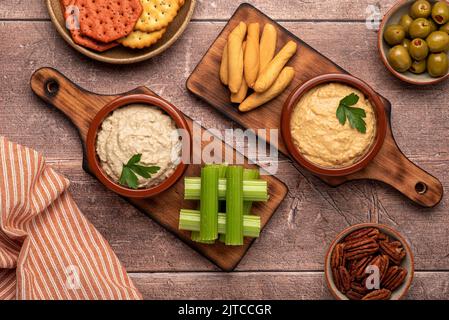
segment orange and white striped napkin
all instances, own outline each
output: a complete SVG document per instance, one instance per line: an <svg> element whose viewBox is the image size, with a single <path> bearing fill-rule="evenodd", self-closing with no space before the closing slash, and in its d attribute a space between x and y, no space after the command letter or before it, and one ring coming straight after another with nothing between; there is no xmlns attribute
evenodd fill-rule
<svg viewBox="0 0 449 320"><path fill-rule="evenodd" d="M69 181L45 164L44 158L35 151L8 141L5 137L0 137L0 299L140 299L141 295L132 283L123 267L106 241L80 211L67 190Z"/></svg>

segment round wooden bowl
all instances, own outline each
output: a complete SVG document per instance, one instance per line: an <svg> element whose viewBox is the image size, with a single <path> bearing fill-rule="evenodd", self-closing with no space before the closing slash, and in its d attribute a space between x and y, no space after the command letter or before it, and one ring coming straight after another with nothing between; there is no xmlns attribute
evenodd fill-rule
<svg viewBox="0 0 449 320"><path fill-rule="evenodd" d="M113 64L128 64L140 62L151 58L163 52L171 46L179 38L186 28L192 17L197 0L186 0L175 18L169 25L163 37L156 43L148 48L140 49L133 49L124 47L120 45L116 47L101 53L78 45L71 39L70 31L65 28L65 20L63 16L63 11L59 0L46 0L48 11L52 21L58 32L63 38L67 42L75 49L81 53L95 60Z"/></svg>
<svg viewBox="0 0 449 320"><path fill-rule="evenodd" d="M414 272L414 259L413 254L406 240L395 230L385 225L374 223L363 223L348 227L338 234L328 249L325 258L325 276L326 282L331 293L337 300L350 300L343 293L339 291L335 285L331 269L331 256L336 244L340 243L347 235L359 229L370 227L378 228L383 233L396 240L400 241L406 252L406 256L400 265L407 270L407 275L404 281L392 294L390 300L401 300L407 293L413 280Z"/></svg>
<svg viewBox="0 0 449 320"><path fill-rule="evenodd" d="M281 116L281 133L289 153L299 164L313 173L322 176L345 176L361 170L366 167L377 154L383 144L386 133L387 125L387 121L384 106L378 94L367 84L358 78L345 74L326 74L312 79L294 89L286 101L283 108ZM292 113L300 99L310 90L318 85L335 82L346 84L362 92L372 104L376 114L377 133L374 141L363 157L357 162L349 166L340 168L332 168L322 167L315 164L306 159L295 145L291 135L291 117Z"/></svg>
<svg viewBox="0 0 449 320"><path fill-rule="evenodd" d="M416 0L401 0L396 3L385 15L380 26L378 33L378 49L381 60L387 69L397 78L408 83L421 86L435 84L443 81L449 78L449 71L445 76L437 78L431 77L427 72L419 75L408 71L404 73L398 72L391 67L388 61L387 56L388 52L391 47L384 41L383 36L385 30L388 25L398 23L402 15L408 13L411 6ZM432 4L438 1L429 0Z"/></svg>
<svg viewBox="0 0 449 320"><path fill-rule="evenodd" d="M100 127L105 118L118 108L128 105L138 103L146 104L150 107L158 107L173 119L178 129L184 129L189 135L189 140L191 140L191 134L187 123L182 113L175 107L169 103L157 97L144 94L134 94L117 98L102 108L96 115L92 121L88 131L86 142L86 151L89 168L98 179L109 189L123 196L134 198L145 198L154 196L166 190L176 183L183 174L187 168L186 164L182 162L179 164L172 175L158 185L149 188L133 190L120 185L111 179L101 168L99 159L96 152L96 146L97 134Z"/></svg>

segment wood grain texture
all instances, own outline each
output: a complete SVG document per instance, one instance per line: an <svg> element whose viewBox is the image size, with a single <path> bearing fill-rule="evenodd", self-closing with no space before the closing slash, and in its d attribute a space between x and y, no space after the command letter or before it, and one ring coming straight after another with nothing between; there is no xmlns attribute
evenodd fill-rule
<svg viewBox="0 0 449 320"><path fill-rule="evenodd" d="M132 277L147 298L198 297L199 291L192 283L191 273L219 270L213 264L122 199L106 189L81 169L81 146L76 130L61 112L47 106L29 90L29 76L39 67L49 65L61 70L77 83L93 92L118 93L144 85L165 97L187 114L207 127L228 128L236 125L212 110L204 103L187 94L184 85L186 79L220 31L237 6L229 6L229 1L199 1L195 20L177 43L161 56L144 63L124 68L109 66L86 59L67 46L48 21L20 21L24 19L49 19L42 0L0 0L0 18L13 20L0 22L0 38L15 40L1 42L0 134L42 152L57 169L72 181L70 190L83 212L107 239L129 272L146 272ZM322 269L325 250L336 234L350 224L378 220L399 230L411 243L418 270L447 270L443 272L418 272L409 297L413 299L444 299L448 297L449 259L449 203L447 197L435 209L425 210L412 204L394 190L376 182L356 181L337 188L330 188L316 178L296 167L287 158L281 157L277 176L290 188L287 198L236 270L252 272L253 284L274 279L266 271L281 271L287 276L280 290L276 290L276 284L261 286L253 293L234 282L235 297L273 298L292 297L310 298L329 297L321 274L315 278L302 277L302 273ZM366 6L373 2L337 0L317 2L288 0L279 5L274 1L250 1L275 19L283 19L282 25L352 74L365 80L393 104L392 124L396 140L406 156L440 179L445 189L449 188L449 133L447 129L449 96L446 83L437 86L418 88L402 83L385 70L377 55L375 32L366 28L363 20ZM395 0L381 1L382 14ZM221 297L219 293L211 287L210 296Z"/></svg>
<svg viewBox="0 0 449 320"><path fill-rule="evenodd" d="M83 211L107 239L130 271L155 271L211 270L214 266L145 216L114 195L81 170L81 147L76 130L60 112L47 106L30 91L28 78L39 66L50 65L62 70L81 86L100 93L120 93L141 85L146 85L175 104L184 112L207 127L222 129L235 126L232 122L215 112L206 104L187 94L184 87L185 81L225 23L194 22L177 44L161 56L145 63L124 68L116 68L89 60L79 55L66 45L49 22L9 22L0 24L1 37L17 34L14 51L6 44L0 44L4 53L0 91L0 133L15 141L34 148L43 153L72 181L71 189L77 202ZM449 270L448 239L449 228L448 203L447 198L435 209L423 210L410 203L395 191L376 182L355 182L333 189L281 157L277 177L286 183L290 190L287 199L267 226L261 238L256 241L237 269L242 270L318 270L322 268L326 246L339 231L350 224L378 219L397 228L409 239L415 253L417 268L423 270ZM387 72L377 57L374 32L367 30L363 24L329 23L289 23L282 24L288 29L353 74L362 78L389 99L393 103L392 120L396 140L406 155L443 181L443 186L449 189L448 156L449 133L447 129L449 93L443 85L419 89L402 83ZM341 40L342 34L354 40L355 47L349 47ZM432 235L422 230L433 230ZM429 96L436 98L429 103ZM399 226L402 221L408 222Z"/></svg>
<svg viewBox="0 0 449 320"><path fill-rule="evenodd" d="M223 299L227 300L242 299L253 299L260 300L264 299L313 300L330 300L332 296L326 286L323 272L253 272L243 273L237 272L232 274L214 273L183 273L175 274L171 273L149 274L131 274L131 277L143 294L146 299ZM444 272L417 272L409 292L404 299L421 299L446 300L449 293L449 280ZM433 283L434 287L428 289L428 283Z"/></svg>
<svg viewBox="0 0 449 320"><path fill-rule="evenodd" d="M245 128L257 130L262 129L272 129L280 131L282 109L285 102L295 88L318 76L331 73L347 73L343 69L312 48L251 5L242 4L237 10L191 74L187 81L188 90L209 104L227 117L231 118ZM229 33L242 21L251 22L257 22L262 26L271 22L277 30L278 37L277 46L279 51L287 42L294 41L298 46L297 52L287 64L295 69L295 78L282 94L258 108L249 112L240 112L230 101L230 91L223 85L218 77L223 50L227 42ZM382 99L387 115L387 126L385 140L376 157L362 170L352 174L341 177L334 177L318 176L331 186L338 186L348 181L364 179L381 181L395 188L413 201L425 207L434 207L441 201L443 190L441 182L411 162L399 149L394 139L390 126L391 103L383 98ZM289 155L285 142L280 138L274 142L262 135L258 136L273 144L285 155Z"/></svg>
<svg viewBox="0 0 449 320"><path fill-rule="evenodd" d="M343 20L365 20L368 14L366 10L369 5L375 5L379 7L381 12L385 12L388 8L394 4L395 0L384 0L377 3L367 0L360 0L356 1L350 0L303 1L293 0L284 0L281 5L277 1L255 0L245 1L250 3L269 13L276 19L301 20ZM0 1L0 19L47 19L48 15L40 0L31 0L27 1L17 0ZM200 0L193 19L205 19L224 20L229 18L235 10L239 3L238 1L220 0Z"/></svg>
<svg viewBox="0 0 449 320"><path fill-rule="evenodd" d="M156 95L145 87L139 87L127 93L115 95L100 95L89 92L79 87L53 68L40 68L32 75L30 83L32 90L43 100L63 112L73 123L78 130L85 151L88 132L93 120L99 111L109 103L117 98L130 94L141 94ZM199 251L223 270L232 271L237 265L255 239L245 238L244 246L227 246L218 242L214 245L205 245L190 240L191 233L179 230L179 213L182 208L196 209L197 203L184 201L184 186L183 177L169 189L154 197L145 199L127 198L125 199L189 245ZM269 200L265 202L256 202L253 207L253 212L260 216L262 230L277 209L287 193L287 188L283 183L271 176L262 177L268 182L268 192ZM201 136L195 135L192 119L185 117L192 136L192 148L199 146L204 148L207 144ZM200 176L201 170L201 165L190 164L183 176ZM221 142L223 156L228 153L233 155L235 160L237 151L223 142ZM92 173L84 153L84 169ZM258 168L253 165L249 165L246 158L245 167ZM200 134L204 133L205 129L201 127Z"/></svg>

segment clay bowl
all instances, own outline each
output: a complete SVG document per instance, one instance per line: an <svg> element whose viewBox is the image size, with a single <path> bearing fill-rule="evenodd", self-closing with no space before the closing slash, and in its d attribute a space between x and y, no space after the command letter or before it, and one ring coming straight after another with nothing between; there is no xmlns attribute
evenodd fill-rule
<svg viewBox="0 0 449 320"><path fill-rule="evenodd" d="M326 74L312 79L294 89L286 101L283 108L281 116L281 133L285 144L292 158L305 168L317 175L333 177L340 176L345 176L361 170L366 167L382 147L386 133L387 125L387 121L384 106L378 94L367 84L358 78L345 74ZM376 114L377 126L377 133L374 141L363 157L357 162L349 166L340 168L330 168L318 166L305 158L294 144L291 134L291 117L292 113L300 99L310 90L319 85L333 82L343 83L361 91L372 104Z"/></svg>
<svg viewBox="0 0 449 320"><path fill-rule="evenodd" d="M407 270L407 275L403 283L392 294L390 300L398 300L403 298L407 293L413 280L414 272L414 261L413 254L406 240L395 230L385 225L374 223L363 223L348 227L338 234L328 249L325 258L325 278L329 289L333 296L338 300L349 300L343 293L338 290L334 282L331 269L331 256L334 249L335 245L342 241L346 236L356 230L368 227L374 227L379 229L379 230L393 239L400 241L406 252L406 256L400 265Z"/></svg>
<svg viewBox="0 0 449 320"><path fill-rule="evenodd" d="M80 46L73 42L69 30L66 29L60 0L46 0L47 4L47 8L53 24L56 28L58 32L66 42L79 52L95 60L113 64L128 64L140 62L151 58L160 54L173 45L185 30L192 17L197 0L186 0L174 20L171 22L162 38L155 44L147 48L141 49L132 49L119 46L100 53L90 49Z"/></svg>
<svg viewBox="0 0 449 320"><path fill-rule="evenodd" d="M149 188L134 190L120 185L111 179L101 168L99 159L96 152L96 143L98 131L104 119L115 110L124 106L137 103L145 104L158 107L173 119L178 129L183 129L189 133L189 140L191 140L191 136L189 128L183 114L175 107L169 103L157 97L144 94L134 94L117 98L102 108L96 115L92 121L89 128L86 141L86 149L88 165L93 174L109 189L123 196L134 198L143 198L152 197L168 189L178 181L187 169L187 165L181 161L171 176L158 185Z"/></svg>
<svg viewBox="0 0 449 320"><path fill-rule="evenodd" d="M385 30L388 25L398 23L402 15L407 14L411 6L416 0L401 0L396 3L385 15L380 26L378 33L378 50L381 59L386 68L397 78L408 83L416 85L429 85L441 82L449 78L449 71L445 76L438 78L431 77L427 72L419 75L408 72L402 73L398 72L391 67L387 59L387 56L390 46L384 41L383 36ZM428 1L433 4L438 1Z"/></svg>

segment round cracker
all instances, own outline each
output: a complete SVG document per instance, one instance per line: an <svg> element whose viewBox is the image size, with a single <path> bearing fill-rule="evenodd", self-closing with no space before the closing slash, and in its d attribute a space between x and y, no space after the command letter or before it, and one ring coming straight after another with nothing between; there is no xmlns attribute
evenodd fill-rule
<svg viewBox="0 0 449 320"><path fill-rule="evenodd" d="M140 0L143 8L143 11L139 19L138 19L134 29L139 31L148 32L156 31L167 27L173 20L176 16L180 8L180 4L179 0Z"/></svg>
<svg viewBox="0 0 449 320"><path fill-rule="evenodd" d="M118 45L118 42L104 43L100 42L86 36L82 35L77 24L75 19L73 19L73 14L74 14L72 6L75 4L75 0L61 0L61 3L63 11L64 18L66 22L66 26L70 32L73 40L77 44L85 47L99 52L103 52L112 48Z"/></svg>
<svg viewBox="0 0 449 320"><path fill-rule="evenodd" d="M137 19L141 16L142 8L140 0L76 0L75 4L79 9L79 19L80 29L82 34L96 40L107 43L111 42L126 36L132 32Z"/></svg>
<svg viewBox="0 0 449 320"><path fill-rule="evenodd" d="M126 47L134 49L140 49L148 47L152 45L158 41L163 35L166 31L166 28L160 30L151 32L134 31L126 37L118 40L119 43Z"/></svg>

